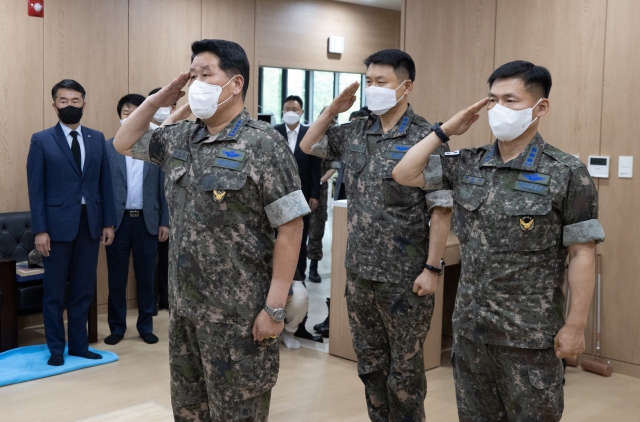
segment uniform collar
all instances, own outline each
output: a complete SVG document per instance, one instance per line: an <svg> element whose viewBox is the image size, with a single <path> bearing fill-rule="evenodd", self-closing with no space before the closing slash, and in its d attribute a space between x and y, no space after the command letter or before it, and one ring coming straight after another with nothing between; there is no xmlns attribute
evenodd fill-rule
<svg viewBox="0 0 640 422"><path fill-rule="evenodd" d="M204 141L209 138L211 138L209 142L220 141L236 141L244 126L250 118L248 110L245 107L242 112L239 114L222 130L216 136L212 137L207 130L206 123L200 119L196 119L196 123L200 125L201 129L199 130L198 135L194 142L197 143Z"/></svg>
<svg viewBox="0 0 640 422"><path fill-rule="evenodd" d="M511 168L514 169L528 171L536 171L539 164L545 143L540 134L536 133L534 137L521 153L517 157L512 160ZM499 154L498 141L496 140L489 150L482 157L480 167L497 167L503 164Z"/></svg>
<svg viewBox="0 0 640 422"><path fill-rule="evenodd" d="M380 116L374 116L373 124L366 132L367 135L371 134L382 135L382 139L387 139L396 138L405 135L415 115L415 114L410 104L409 103L407 109L401 117L393 128L386 133L383 133L383 129L380 120Z"/></svg>

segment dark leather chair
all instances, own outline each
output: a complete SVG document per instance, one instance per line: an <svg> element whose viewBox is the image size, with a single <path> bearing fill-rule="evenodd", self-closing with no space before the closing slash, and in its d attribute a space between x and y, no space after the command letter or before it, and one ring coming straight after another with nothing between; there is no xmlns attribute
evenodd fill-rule
<svg viewBox="0 0 640 422"><path fill-rule="evenodd" d="M35 234L30 230L31 222L30 212L14 212L12 213L0 213L0 352L18 347L18 316L42 314L42 305L43 287L42 280L37 280L17 283L16 278L16 262L27 261L29 252L35 248ZM97 300L95 294L89 313L89 343L97 343Z"/></svg>

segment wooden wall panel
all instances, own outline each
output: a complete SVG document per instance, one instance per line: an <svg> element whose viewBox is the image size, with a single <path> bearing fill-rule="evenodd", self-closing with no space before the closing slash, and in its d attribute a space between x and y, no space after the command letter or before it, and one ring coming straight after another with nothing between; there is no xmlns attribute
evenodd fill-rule
<svg viewBox="0 0 640 422"><path fill-rule="evenodd" d="M577 155L585 162L588 155L598 154L600 140L600 130L606 6L607 0L570 0L549 2L545 0L498 0L497 10L495 68L512 60L526 60L548 68L553 78L553 85L550 96L550 112L542 118L539 130L546 141L566 152ZM516 19L515 16L527 16L527 19Z"/></svg>
<svg viewBox="0 0 640 422"><path fill-rule="evenodd" d="M365 68L362 62L369 55L377 51L388 48L398 48L400 41L400 12L345 3L323 0L257 0L256 9L256 47L259 66L269 66L345 72L363 73ZM344 36L345 40L345 52L341 55L328 55L327 50L327 42L330 35Z"/></svg>
<svg viewBox="0 0 640 422"><path fill-rule="evenodd" d="M416 112L431 122L445 121L462 109L486 97L488 90L486 80L493 70L495 15L495 0L442 1L434 0L406 0L406 16L405 51L413 57L417 68L415 84L409 100ZM487 144L491 139L486 110L482 110L480 119L468 132L451 143L452 149ZM426 15L429 22L442 22L447 23L440 28L432 24L425 25Z"/></svg>
<svg viewBox="0 0 640 422"><path fill-rule="evenodd" d="M257 93L253 88L257 86L258 70L255 58L255 0L236 0L231 2L216 0L202 0L202 39L223 39L235 42L241 45L248 56L251 68L251 74L245 104L252 116L256 116Z"/></svg>
<svg viewBox="0 0 640 422"><path fill-rule="evenodd" d="M636 105L640 92L638 77L640 70L640 29L637 24L637 18L640 14L640 2L633 0L608 1L607 13L601 145L600 153L611 158L610 179L600 179L600 218L603 224L606 240L599 248L603 255L602 306L602 339L604 356L624 362L640 364L640 265L637 255L640 250L640 237L635 223L640 206L639 169L640 145L637 139L640 128L640 121L637 116ZM621 179L617 177L619 155L635 155L633 179Z"/></svg>
<svg viewBox="0 0 640 422"><path fill-rule="evenodd" d="M190 47L191 43L201 39L202 17L202 0L129 0L129 92L141 94L145 96L154 88L167 85L181 73L189 71L191 51ZM186 102L186 96L179 101L179 106ZM220 16L217 21L225 21Z"/></svg>
<svg viewBox="0 0 640 422"><path fill-rule="evenodd" d="M26 171L26 162L32 133L43 130L43 78L44 70L42 65L43 55L43 19L27 16L26 3L9 0L0 0L0 38L2 42L0 48L0 212L29 211L29 206Z"/></svg>
<svg viewBox="0 0 640 422"><path fill-rule="evenodd" d="M102 1L98 0L49 0L46 4L44 27L45 34L44 67L46 71L44 77L44 95L45 127L53 126L57 121L57 117L51 106L52 100L50 91L54 84L65 78L75 79L84 87L87 93L86 100L87 104L82 124L93 129L103 132L107 139L114 136L120 125L116 110L117 102L121 96L127 93L128 86L127 29L127 0Z"/></svg>

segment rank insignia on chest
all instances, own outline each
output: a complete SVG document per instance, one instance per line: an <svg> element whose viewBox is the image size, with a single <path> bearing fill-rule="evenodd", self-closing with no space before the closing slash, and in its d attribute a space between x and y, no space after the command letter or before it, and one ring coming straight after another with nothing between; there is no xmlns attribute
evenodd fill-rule
<svg viewBox="0 0 640 422"><path fill-rule="evenodd" d="M213 190L214 198L215 201L219 203L220 202L223 200L226 194L226 192L222 190L222 191Z"/></svg>
<svg viewBox="0 0 640 422"><path fill-rule="evenodd" d="M239 162L243 162L246 156L246 152L244 151L231 149L229 148L221 148L217 156L224 159L229 160L237 161Z"/></svg>
<svg viewBox="0 0 640 422"><path fill-rule="evenodd" d="M188 157L189 153L185 151L179 150L175 150L173 154L173 157L182 161L186 161Z"/></svg>
<svg viewBox="0 0 640 422"><path fill-rule="evenodd" d="M525 182L533 183L543 185L548 185L552 176L539 173L520 173L517 180Z"/></svg>
<svg viewBox="0 0 640 422"><path fill-rule="evenodd" d="M529 231L533 228L534 224L534 219L529 216L525 216L520 219L520 225L523 231Z"/></svg>

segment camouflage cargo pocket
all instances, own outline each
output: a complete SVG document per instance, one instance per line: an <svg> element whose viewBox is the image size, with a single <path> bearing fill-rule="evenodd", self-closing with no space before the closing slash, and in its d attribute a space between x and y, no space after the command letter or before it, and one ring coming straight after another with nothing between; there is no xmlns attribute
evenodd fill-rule
<svg viewBox="0 0 640 422"><path fill-rule="evenodd" d="M247 183L248 173L226 170L216 170L203 176L199 183L199 187L202 191L206 192L209 209L207 216L207 225L214 226L237 225L247 222L246 218L250 211L251 205L243 193L243 189Z"/></svg>
<svg viewBox="0 0 640 422"><path fill-rule="evenodd" d="M350 169L356 172L360 172L364 167L367 162L366 146L362 146L354 144L351 144L348 146L349 150L344 154L343 161Z"/></svg>
<svg viewBox="0 0 640 422"><path fill-rule="evenodd" d="M278 340L270 338L258 343L253 342L252 338L248 341L237 342L229 348L232 367L229 375L232 379L228 380L230 388L227 393L232 401L245 401L259 396L271 390L276 384L279 368L279 357Z"/></svg>

